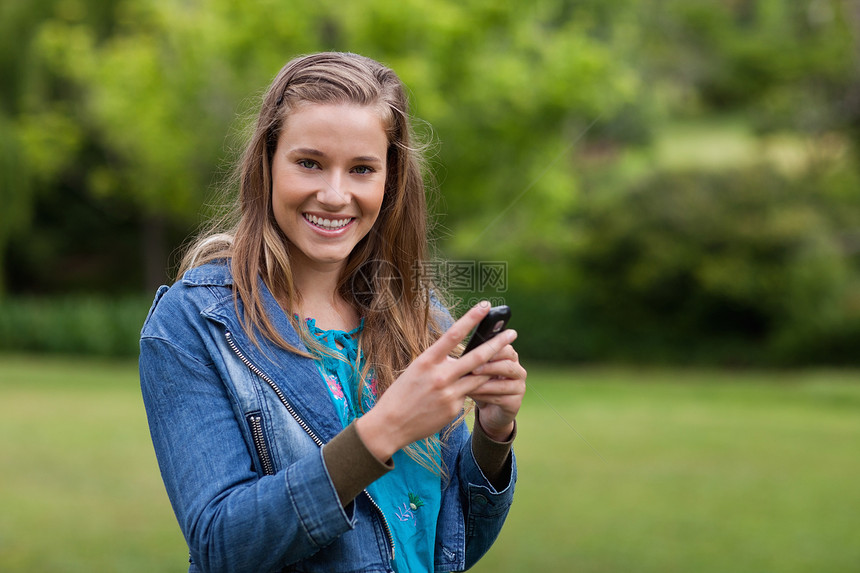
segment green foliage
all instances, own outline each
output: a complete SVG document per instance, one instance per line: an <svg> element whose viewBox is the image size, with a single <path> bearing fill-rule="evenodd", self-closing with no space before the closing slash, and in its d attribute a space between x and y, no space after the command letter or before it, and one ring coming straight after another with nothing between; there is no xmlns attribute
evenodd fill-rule
<svg viewBox="0 0 860 573"><path fill-rule="evenodd" d="M0 211L0 268L5 268L5 245L14 234L21 231L29 224L31 207L30 188L29 182L24 174L18 168L22 160L20 146L10 122L0 113L0 203L3 207ZM4 294L5 286L4 282L0 279L0 298Z"/></svg>
<svg viewBox="0 0 860 573"><path fill-rule="evenodd" d="M842 350L860 342L860 311L856 304L860 286L855 247L845 240L860 224L856 193L852 204L835 192L830 178L812 174L795 180L762 165L746 170L706 175L699 173L659 173L619 195L602 200L596 198L583 209L581 246L575 260L586 278L576 293L592 328L605 334L605 350L614 355L642 358L702 359L746 363L829 361L835 354L824 349L834 344ZM845 184L856 185L856 176L844 172Z"/></svg>
<svg viewBox="0 0 860 573"><path fill-rule="evenodd" d="M661 3L659 9L643 10L641 27L646 37L642 62L647 68L646 72L662 85L666 82L675 86L674 92L684 94L677 111L735 112L744 111L762 130L789 129L813 132L858 126L858 111L847 94L856 93L860 80L855 58L860 21L851 3L838 0L804 0L793 2L781 0L758 0L738 2L669 0Z"/></svg>
<svg viewBox="0 0 860 573"><path fill-rule="evenodd" d="M45 190L40 200L57 201L64 182L71 180L97 203L121 200L137 207L144 224L154 216L192 227L224 160L233 154L223 148L237 111L256 108L255 96L287 59L299 53L323 49L351 50L377 57L396 68L413 91L416 114L431 123L444 142L437 161L445 166L447 224L456 234L486 222L480 206L492 201L504 205L529 185L568 204L570 195L557 190L576 186L572 172L561 169L553 179L539 177L545 159L571 145L571 140L598 115L609 121L624 106L633 106L638 85L635 71L604 41L590 35L587 21L549 1L526 9L480 1L428 3L379 1L360 6L305 1L291 4L288 18L271 18L284 8L274 2L242 3L226 0L180 4L135 0L119 0L106 4L92 0L56 0L13 11L9 20L31 24L21 35L33 66L10 68L18 80L7 104L12 113L19 113L21 173Z"/></svg>
<svg viewBox="0 0 860 573"><path fill-rule="evenodd" d="M0 351L19 351L123 357L136 356L139 351L139 333L150 302L141 298L128 298L116 299L68 296L48 299L17 297L7 297L0 301Z"/></svg>
<svg viewBox="0 0 860 573"><path fill-rule="evenodd" d="M623 355L695 357L685 343L702 334L701 352L750 360L762 352L777 361L843 360L856 337L858 259L844 243L857 229L856 172L860 139L860 70L856 67L860 15L842 0L659 1L607 0L538 0L525 4L469 0L339 2L299 0L286 6L277 2L121 0L13 0L0 6L0 194L0 292L124 292L163 283L168 256L212 209L213 192L238 150L261 91L285 61L300 53L331 49L361 52L393 66L409 86L420 132L433 141L431 163L440 184L438 246L450 259L507 260L511 275L510 298L528 307L528 319L543 327L527 345L539 357L589 359ZM680 120L727 125L706 145L688 146L684 138L664 136ZM759 149L767 137L795 142L779 174L758 171ZM664 179L692 219L632 200ZM624 228L627 252L606 250L599 241L584 255L583 244ZM738 124L748 137L744 149L724 147L717 141ZM785 207L776 206L787 189L816 188L821 199L790 199ZM643 209L653 223L630 223L628 208ZM725 233L745 247L714 247ZM630 338L653 345L652 350L630 351ZM610 279L618 263L626 274L618 285ZM579 349L573 355L561 341L572 335ZM528 302L552 300L556 310ZM742 173L714 176L713 168ZM660 173L685 165L685 174ZM625 299L608 302L616 291ZM628 314L627 303L642 307Z"/></svg>

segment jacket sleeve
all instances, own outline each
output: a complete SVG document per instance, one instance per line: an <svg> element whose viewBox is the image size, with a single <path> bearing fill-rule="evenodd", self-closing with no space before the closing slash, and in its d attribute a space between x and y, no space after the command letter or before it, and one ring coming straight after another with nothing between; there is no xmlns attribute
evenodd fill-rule
<svg viewBox="0 0 860 573"><path fill-rule="evenodd" d="M229 571L234 573L278 570L288 564L312 555L354 526L351 506L345 511L324 465L321 449L300 458L275 475L258 477L226 388L212 364L189 350L194 344L181 347L159 336L144 336L141 340L140 370L142 393L156 455L169 498L190 550L192 560L201 570L209 572Z"/></svg>
<svg viewBox="0 0 860 573"><path fill-rule="evenodd" d="M515 457L512 450L508 463L509 478L502 489L496 489L482 471L475 458L472 446L472 435L462 446L458 460L458 469L461 499L466 530L466 569L471 568L490 548L498 536L506 518L513 500L514 487L517 478Z"/></svg>
<svg viewBox="0 0 860 573"><path fill-rule="evenodd" d="M465 423L460 423L449 434L442 451L446 475L437 530L437 542L435 559L437 571L463 570L472 567L490 548L500 532L509 511L513 498L517 472L515 456L512 451L502 474L508 478L501 489L496 488L483 473L474 456L472 445L473 438Z"/></svg>

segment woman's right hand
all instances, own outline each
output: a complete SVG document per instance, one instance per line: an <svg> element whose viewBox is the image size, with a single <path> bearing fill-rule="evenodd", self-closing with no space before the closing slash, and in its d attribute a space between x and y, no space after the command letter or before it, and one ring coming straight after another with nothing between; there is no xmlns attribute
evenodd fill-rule
<svg viewBox="0 0 860 573"><path fill-rule="evenodd" d="M490 375L474 375L472 371L491 360L498 351L515 340L516 331L506 330L463 356L455 359L449 356L454 350L489 311L491 305L485 301L472 308L458 320L431 346L415 359L378 400L375 406L356 421L356 430L369 451L381 461L385 462L398 450L413 442L427 437L437 432L459 415L467 396L490 379Z"/></svg>

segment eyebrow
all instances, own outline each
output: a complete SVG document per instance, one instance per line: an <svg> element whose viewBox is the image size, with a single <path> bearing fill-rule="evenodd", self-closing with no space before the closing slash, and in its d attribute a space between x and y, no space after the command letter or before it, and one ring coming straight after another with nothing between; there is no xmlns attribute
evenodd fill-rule
<svg viewBox="0 0 860 573"><path fill-rule="evenodd" d="M312 148L303 148L295 148L289 151L291 154L304 155L315 157L324 157L327 155L319 150ZM375 156L359 156L352 158L352 161L357 162L373 162L382 163L381 159Z"/></svg>
<svg viewBox="0 0 860 573"><path fill-rule="evenodd" d="M294 148L289 152L293 154L308 155L318 157L324 157L325 155L323 152L312 148Z"/></svg>

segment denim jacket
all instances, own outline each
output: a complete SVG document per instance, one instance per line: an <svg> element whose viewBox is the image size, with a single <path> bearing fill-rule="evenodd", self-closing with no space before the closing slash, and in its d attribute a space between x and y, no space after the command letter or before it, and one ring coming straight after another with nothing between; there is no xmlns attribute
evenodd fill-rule
<svg viewBox="0 0 860 573"><path fill-rule="evenodd" d="M324 464L321 447L343 429L313 360L277 347L258 333L256 345L246 334L236 312L244 312L242 303L234 304L229 266L215 263L193 269L170 288L161 286L142 329L140 363L141 387L156 455L170 501L190 550L190 571L260 572L271 571L334 572L391 571L392 541L383 515L366 491L343 508ZM434 571L460 571L472 566L489 548L497 536L512 501L516 472L513 456L509 484L501 492L493 488L474 460L468 429L460 423L442 448L445 474L436 538ZM291 344L304 350L304 345L270 292L263 286L264 306L277 331Z"/></svg>

